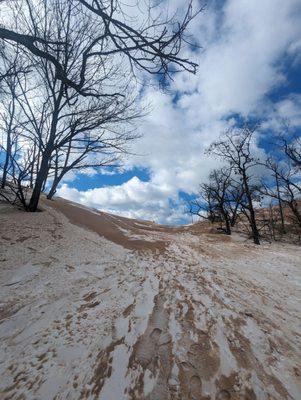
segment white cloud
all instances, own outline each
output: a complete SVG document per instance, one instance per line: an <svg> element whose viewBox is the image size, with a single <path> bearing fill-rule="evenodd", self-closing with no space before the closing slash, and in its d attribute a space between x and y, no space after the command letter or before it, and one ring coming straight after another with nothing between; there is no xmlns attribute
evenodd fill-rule
<svg viewBox="0 0 301 400"><path fill-rule="evenodd" d="M163 222L175 220L170 214L168 198L173 199L178 205L178 191L196 192L199 181L205 179L209 170L218 165L218 160L206 158L203 153L205 148L231 123L228 118L233 112L243 116L252 115L270 115L274 120L288 116L295 124L301 122L300 96L291 96L274 104L267 98L268 93L276 87L285 84L287 79L282 63L284 57L288 53L292 63L300 61L298 54L300 48L301 28L301 5L299 0L228 0L222 9L212 6L191 25L190 31L203 47L198 53L189 54L193 58L198 57L200 66L196 76L183 73L177 75L171 85L168 93L163 93L151 87L145 88L143 100L146 104L152 103L152 110L141 124L140 129L144 136L134 144L133 151L141 155L127 160L127 168L138 166L150 169L151 182L142 182L137 179L133 179L120 186L114 186L81 193L82 201L104 209L125 214L159 220ZM172 7L186 5L185 0L177 0ZM67 193L68 187L64 186L60 193ZM174 95L178 90L179 98L175 102ZM182 211L176 210L179 216Z"/></svg>
<svg viewBox="0 0 301 400"><path fill-rule="evenodd" d="M171 210L169 200L174 196L173 189L167 185L157 185L152 182L144 182L135 177L120 185L93 189L85 191L80 191L65 184L58 190L58 195L67 199L78 202L85 205L111 213L122 215L126 217L151 220L156 221L160 220L169 223L175 223L179 221L182 216L181 210L175 209ZM180 205L177 198L173 200Z"/></svg>
<svg viewBox="0 0 301 400"><path fill-rule="evenodd" d="M290 123L291 126L296 127L301 126L301 112L300 114L301 106L301 95L291 95L285 99L276 103L275 108L275 113L278 118L283 119L287 119Z"/></svg>
<svg viewBox="0 0 301 400"><path fill-rule="evenodd" d="M291 94L285 98L276 102L273 104L269 104L269 108L267 110L267 117L262 126L262 131L271 131L276 132L280 134L285 134L288 127L290 131L291 130L301 129L301 94Z"/></svg>

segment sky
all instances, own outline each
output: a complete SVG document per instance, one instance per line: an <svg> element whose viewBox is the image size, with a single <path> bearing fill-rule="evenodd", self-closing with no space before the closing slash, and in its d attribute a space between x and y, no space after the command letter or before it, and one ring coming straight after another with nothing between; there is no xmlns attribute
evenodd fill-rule
<svg viewBox="0 0 301 400"><path fill-rule="evenodd" d="M145 219L166 224L183 224L191 222L191 217L187 212L186 201L195 196L200 183L206 180L210 171L219 165L220 161L205 155L204 150L228 128L238 121L252 119L261 122L257 145L259 152L267 151L267 140L263 140L273 131L281 131L284 118L289 121L291 128L300 133L301 119L301 0L218 0L207 2L205 10L189 25L189 34L200 47L183 49L185 55L199 63L197 75L183 72L175 75L164 92L151 77L145 77L140 100L142 105L147 105L149 112L137 125L141 138L132 143L131 152L123 162L122 168L105 170L101 173L89 169L83 174L70 173L60 187L57 194L63 197L100 210L132 218ZM172 0L163 2L162 7L177 8L180 14L188 0Z"/></svg>

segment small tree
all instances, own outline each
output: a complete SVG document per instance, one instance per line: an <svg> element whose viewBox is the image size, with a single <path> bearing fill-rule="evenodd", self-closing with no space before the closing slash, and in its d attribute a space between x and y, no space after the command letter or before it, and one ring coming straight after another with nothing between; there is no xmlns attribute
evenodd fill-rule
<svg viewBox="0 0 301 400"><path fill-rule="evenodd" d="M229 194L228 190L231 183L231 170L222 169L218 170L214 170L210 173L208 189L210 190L211 196L214 202L214 207L217 213L220 217L221 222L225 224L225 233L231 236L231 220L229 206L229 200L228 196Z"/></svg>
<svg viewBox="0 0 301 400"><path fill-rule="evenodd" d="M218 213L216 211L214 200L212 196L212 191L211 193L210 185L206 184L201 184L199 192L197 198L196 198L188 203L189 207L189 213L198 217L208 219L212 223L217 222L219 219Z"/></svg>
<svg viewBox="0 0 301 400"><path fill-rule="evenodd" d="M0 197L13 205L21 206L28 212L28 199L30 192L28 182L32 166L36 161L32 153L32 148L29 148L27 144L18 144L18 139L19 135L16 133L16 129L14 129L11 138L11 144L9 150L8 167L6 170L6 177L5 184L0 187ZM4 149L0 144L0 149L5 151L7 155L7 149Z"/></svg>
<svg viewBox="0 0 301 400"><path fill-rule="evenodd" d="M301 214L299 210L298 199L301 195L300 172L298 168L293 165L289 158L276 162L270 158L268 158L266 164L267 168L271 173L275 180L276 184L274 185L268 180L263 181L261 192L264 195L276 200L281 206L281 216L282 226L284 229L284 217L282 204L285 204L291 211L298 226L301 227Z"/></svg>
<svg viewBox="0 0 301 400"><path fill-rule="evenodd" d="M256 199L256 186L253 181L252 171L259 161L252 156L251 147L252 138L257 128L245 126L243 129L230 129L218 140L211 144L207 152L215 155L225 160L233 170L237 177L240 179L244 194L240 202L241 207L249 222L254 243L258 245L260 244L260 237L257 225L254 205L254 201Z"/></svg>
<svg viewBox="0 0 301 400"><path fill-rule="evenodd" d="M225 232L226 234L231 235L231 229L235 224L237 218L240 202L242 198L242 190L233 179L231 168L227 168L223 168L214 170L210 173L208 183L204 183L200 185L200 190L199 195L196 200L191 201L189 211L191 213L207 219L212 223L217 222L221 222L221 227Z"/></svg>
<svg viewBox="0 0 301 400"><path fill-rule="evenodd" d="M233 172L231 182L228 188L228 205L230 216L230 223L231 227L235 226L239 216L239 214L241 211L241 205L244 194L244 189L240 181L236 181L233 176Z"/></svg>
<svg viewBox="0 0 301 400"><path fill-rule="evenodd" d="M283 204L283 200L281 197L281 192L280 187L281 183L280 174L280 166L270 157L268 157L264 165L271 174L272 181L269 177L267 178L263 178L261 182L261 187L260 192L265 196L271 197L273 199L277 200L280 218L281 228L281 233L286 234L285 228L284 215ZM270 206L271 208L271 203Z"/></svg>

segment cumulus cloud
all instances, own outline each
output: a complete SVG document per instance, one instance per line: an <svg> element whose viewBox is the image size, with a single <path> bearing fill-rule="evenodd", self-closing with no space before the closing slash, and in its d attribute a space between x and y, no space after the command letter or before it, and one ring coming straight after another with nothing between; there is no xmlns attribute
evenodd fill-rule
<svg viewBox="0 0 301 400"><path fill-rule="evenodd" d="M179 208L180 204L174 196L173 188L167 185L157 185L152 182L144 182L135 177L121 185L92 189L85 191L81 191L74 188L70 188L67 184L63 184L57 193L62 197L88 206L94 208L111 213L116 214L131 218L144 219L155 221L161 220L171 224L178 222L182 215L182 211ZM170 206L171 200L179 204L173 210Z"/></svg>
<svg viewBox="0 0 301 400"><path fill-rule="evenodd" d="M212 2L206 12L193 22L189 31L203 47L200 51L191 53L186 48L186 54L199 60L199 70L195 76L183 73L176 75L166 94L151 87L144 88L142 101L146 104L151 104L151 111L141 123L140 130L144 136L135 143L133 150L139 156L132 156L127 161L125 167L130 169L136 166L150 169L150 182L142 182L137 177L119 186L113 186L80 193L81 201L98 208L130 216L153 219L162 222L174 222L183 216L178 195L180 190L192 194L197 190L199 182L205 179L211 169L217 166L220 161L204 156L204 149L226 129L234 121L229 118L232 114L238 114L244 117L251 115L262 117L268 115L274 122L286 117L291 118L293 124L301 124L300 95L291 95L273 103L268 96L271 91L287 83L287 76L283 64L285 59L293 64L301 61L299 57L301 30L301 5L299 0L229 0L224 2L223 7L218 7L219 2ZM60 191L60 195L69 196L72 190L65 184ZM173 7L182 7L187 3L183 0L173 1ZM170 212L171 201L173 208Z"/></svg>
<svg viewBox="0 0 301 400"><path fill-rule="evenodd" d="M300 130L301 126L301 95L293 93L284 98L269 105L269 106L266 110L266 118L263 122L261 126L263 132L273 132L279 134L286 134L290 131Z"/></svg>

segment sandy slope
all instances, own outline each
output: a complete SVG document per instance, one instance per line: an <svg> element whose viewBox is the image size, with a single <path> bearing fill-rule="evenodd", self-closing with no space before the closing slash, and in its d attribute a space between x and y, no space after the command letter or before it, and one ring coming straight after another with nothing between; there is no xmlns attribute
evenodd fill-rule
<svg viewBox="0 0 301 400"><path fill-rule="evenodd" d="M196 399L238 400L245 399L301 399L300 265L301 251L298 247L278 244L256 247L237 238L230 239L220 235L212 235L206 225L175 229L103 214L98 214L57 199L51 203L44 203L44 211L33 215L0 204L0 343L1 347L0 370L0 399L100 399L104 400L141 399Z"/></svg>

